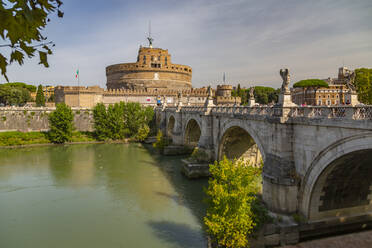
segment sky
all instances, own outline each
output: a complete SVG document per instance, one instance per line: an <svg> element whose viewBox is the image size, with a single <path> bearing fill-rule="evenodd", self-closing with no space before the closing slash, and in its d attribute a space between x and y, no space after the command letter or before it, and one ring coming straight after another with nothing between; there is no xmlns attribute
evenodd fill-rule
<svg viewBox="0 0 372 248"><path fill-rule="evenodd" d="M64 18L57 18L55 14L51 16L51 21L42 33L56 44L48 60L50 67L46 68L38 64L38 58L28 59L24 65L13 64L8 69L9 80L34 84L55 85L78 85L74 75L78 67L80 72L80 85L88 86L95 85L105 87L106 83L105 67L109 65L136 61L139 45L147 45L148 24L151 19L152 33L155 47L167 49L172 56L172 63L188 65L193 68L192 85L198 87L221 84L224 71L228 83L245 87L257 85L279 88L281 84L280 68L289 68L292 84L303 79L337 77L338 67L345 66L352 69L363 67L372 68L372 0L320 0L316 1L294 0L192 0L185 1L175 0L135 0L107 0L103 1L89 0L63 0ZM4 78L0 76L0 82L5 82ZM0 38L0 44L5 43Z"/></svg>

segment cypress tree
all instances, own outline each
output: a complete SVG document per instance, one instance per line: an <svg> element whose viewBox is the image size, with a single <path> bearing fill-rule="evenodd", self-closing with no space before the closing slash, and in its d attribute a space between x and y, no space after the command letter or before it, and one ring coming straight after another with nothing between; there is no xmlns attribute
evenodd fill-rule
<svg viewBox="0 0 372 248"><path fill-rule="evenodd" d="M42 85L39 85L37 89L36 99L36 103L37 107L44 106L45 106L45 97L44 97Z"/></svg>

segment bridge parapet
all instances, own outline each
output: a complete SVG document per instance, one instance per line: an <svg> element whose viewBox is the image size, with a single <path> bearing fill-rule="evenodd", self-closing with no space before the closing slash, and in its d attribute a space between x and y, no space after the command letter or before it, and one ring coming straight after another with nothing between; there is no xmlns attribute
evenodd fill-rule
<svg viewBox="0 0 372 248"><path fill-rule="evenodd" d="M196 113L196 112L205 113L210 109L210 115L223 115L246 116L255 116L278 117L280 116L290 118L296 118L323 119L334 119L357 120L372 120L372 106L360 106L356 107L350 106L334 106L330 107L326 106L289 107L281 107L281 108L265 106L256 106L252 107L244 106L217 106L213 107L193 106L183 106L180 110L181 112ZM177 107L168 107L164 109L170 111L175 111Z"/></svg>

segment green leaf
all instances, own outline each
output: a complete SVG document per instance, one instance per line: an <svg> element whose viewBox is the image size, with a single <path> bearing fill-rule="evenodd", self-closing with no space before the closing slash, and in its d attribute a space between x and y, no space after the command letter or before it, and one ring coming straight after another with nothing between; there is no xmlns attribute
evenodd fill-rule
<svg viewBox="0 0 372 248"><path fill-rule="evenodd" d="M16 61L20 64L18 65L22 65L24 61L24 54L21 52L17 50L16 50L12 52L10 56L10 63L14 62L12 61Z"/></svg>
<svg viewBox="0 0 372 248"><path fill-rule="evenodd" d="M0 67L1 73L5 78L8 82L9 81L7 76L6 75L6 66L8 65L7 60L4 56L0 54Z"/></svg>
<svg viewBox="0 0 372 248"><path fill-rule="evenodd" d="M47 53L45 52L39 51L39 56L40 60L39 64L43 64L45 67L49 67L49 65L47 61Z"/></svg>

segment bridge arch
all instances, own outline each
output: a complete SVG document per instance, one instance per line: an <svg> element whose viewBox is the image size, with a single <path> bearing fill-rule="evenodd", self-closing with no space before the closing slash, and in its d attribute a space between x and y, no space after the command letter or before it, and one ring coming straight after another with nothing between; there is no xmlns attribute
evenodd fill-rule
<svg viewBox="0 0 372 248"><path fill-rule="evenodd" d="M201 126L200 121L198 121L194 118L189 118L186 123L185 127L184 136L184 144L187 146L195 147L197 146L201 136Z"/></svg>
<svg viewBox="0 0 372 248"><path fill-rule="evenodd" d="M372 134L363 134L342 139L334 143L321 152L312 162L301 184L299 205L301 213L310 221L318 221L331 218L341 220L348 217L372 214Z"/></svg>
<svg viewBox="0 0 372 248"><path fill-rule="evenodd" d="M241 159L252 161L255 165L259 165L260 163L265 161L265 156L264 149L257 134L251 126L247 122L243 122L239 120L234 120L226 122L222 126L221 135L219 139L218 144L217 158L220 160L225 156L229 159Z"/></svg>
<svg viewBox="0 0 372 248"><path fill-rule="evenodd" d="M166 129L166 133L167 137L172 138L174 129L175 127L176 121L174 115L170 115L168 119Z"/></svg>

